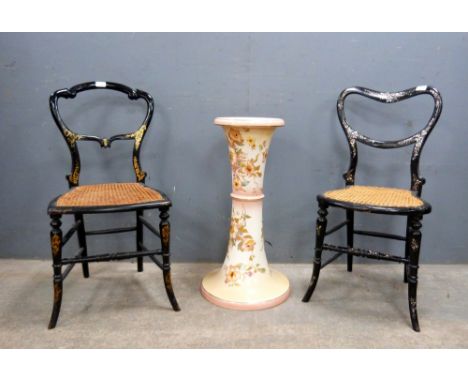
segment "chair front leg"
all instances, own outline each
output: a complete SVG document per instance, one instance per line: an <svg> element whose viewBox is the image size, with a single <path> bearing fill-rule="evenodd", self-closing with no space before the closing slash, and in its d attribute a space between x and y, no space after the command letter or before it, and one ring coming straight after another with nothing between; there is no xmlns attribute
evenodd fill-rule
<svg viewBox="0 0 468 382"><path fill-rule="evenodd" d="M171 304L174 311L181 311L177 301L173 290L171 278L170 255L170 227L169 218L168 207L160 208L160 221L159 228L160 232L162 253L163 263L163 275L166 292Z"/></svg>
<svg viewBox="0 0 468 382"><path fill-rule="evenodd" d="M408 278L408 298L410 314L413 329L418 333L420 330L417 312L417 289L418 277L419 259L421 240L421 232L420 230L422 226L421 222L422 216L420 215L414 215L410 217L410 223L409 234L407 238L409 253Z"/></svg>
<svg viewBox="0 0 468 382"><path fill-rule="evenodd" d="M141 243L142 245L143 243L143 224L140 220L140 217L143 216L143 210L137 210L136 215L136 247L137 251L141 251L142 249ZM137 271L142 273L143 269L143 257L138 255L137 260Z"/></svg>
<svg viewBox="0 0 468 382"><path fill-rule="evenodd" d="M353 242L354 236L354 211L352 210L346 210L347 226L347 245L349 249L353 248L354 244ZM351 254L347 254L347 270L348 272L352 272L353 262L353 255Z"/></svg>
<svg viewBox="0 0 468 382"><path fill-rule="evenodd" d="M315 288L318 281L319 276L321 267L321 257L327 224L327 220L326 217L328 213L327 210L327 205L319 203L318 217L316 223L316 233L315 254L313 267L313 271L310 283L308 288L302 300L304 302L308 302L313 294Z"/></svg>
<svg viewBox="0 0 468 382"><path fill-rule="evenodd" d="M406 239L407 237L405 244L405 259L408 260L409 260L409 242L408 238L410 233L410 225L411 221L410 220L410 216L407 217L406 232ZM408 283L408 274L409 268L408 264L405 264L404 269L404 282L407 283Z"/></svg>
<svg viewBox="0 0 468 382"><path fill-rule="evenodd" d="M61 215L52 215L50 224L52 228L50 235L51 247L53 263L53 287L54 291L53 308L48 328L51 329L55 328L60 311L62 299L63 288L63 280L61 271L62 267L61 261L62 243L61 219Z"/></svg>
<svg viewBox="0 0 468 382"><path fill-rule="evenodd" d="M83 214L75 214L75 222L81 221L81 223L78 228L77 231L79 247L83 249L82 256L82 257L86 258L87 256L87 246L85 228L84 222L84 218ZM89 267L88 262L84 262L82 263L82 267L83 277L85 278L89 278Z"/></svg>

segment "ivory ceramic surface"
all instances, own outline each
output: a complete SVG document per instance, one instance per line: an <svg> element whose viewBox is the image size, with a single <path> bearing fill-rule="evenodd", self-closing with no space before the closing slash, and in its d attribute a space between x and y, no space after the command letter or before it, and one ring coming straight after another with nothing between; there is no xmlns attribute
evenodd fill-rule
<svg viewBox="0 0 468 382"><path fill-rule="evenodd" d="M228 142L230 159L232 170L232 206L230 232L227 252L223 267L210 273L203 279L201 289L203 296L213 303L228 308L248 310L262 309L277 305L286 300L289 295L289 281L284 275L271 269L268 264L264 246L262 215L263 197L263 183L265 166L272 136L276 128L284 125L284 120L275 118L224 117L215 119L215 124L222 126Z"/></svg>

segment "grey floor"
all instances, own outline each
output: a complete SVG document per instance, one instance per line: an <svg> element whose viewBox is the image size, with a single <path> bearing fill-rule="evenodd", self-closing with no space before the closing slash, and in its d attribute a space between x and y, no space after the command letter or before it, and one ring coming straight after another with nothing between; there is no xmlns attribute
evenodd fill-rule
<svg viewBox="0 0 468 382"><path fill-rule="evenodd" d="M468 348L468 265L422 265L420 271L419 306L421 333L414 333L410 326L406 296L406 286L402 281L402 266L378 263L374 265L356 264L353 274L347 273L343 264L333 264L323 270L316 292L308 305L301 302L310 274L310 265L294 265L274 264L275 268L282 271L289 277L292 287L291 297L282 305L269 310L252 312L230 311L212 305L201 297L198 290L201 277L216 265L210 264L174 264L173 269L173 282L182 311L173 313L165 294L160 271L152 264L145 263L145 272L137 273L135 263L103 263L91 265L91 279L82 279L80 268L76 267L65 282L62 310L57 329L47 330L52 298L50 262L33 260L0 260L0 348L427 348Z"/></svg>

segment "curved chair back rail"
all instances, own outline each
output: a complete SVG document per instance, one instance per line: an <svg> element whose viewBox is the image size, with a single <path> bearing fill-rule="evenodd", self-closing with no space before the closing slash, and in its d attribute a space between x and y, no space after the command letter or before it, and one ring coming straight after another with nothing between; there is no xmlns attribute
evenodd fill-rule
<svg viewBox="0 0 468 382"><path fill-rule="evenodd" d="M49 100L49 104L52 115L67 144L71 154L72 163L71 170L71 174L66 176L70 187L78 186L81 166L79 153L77 145L77 141L94 141L99 143L102 148L110 148L112 142L120 140L134 140L134 144L132 156L132 161L137 182L145 183L146 173L142 170L140 160L140 150L142 141L148 129L151 122L154 110L154 102L152 96L148 93L138 89L134 89L122 84L111 82L97 82L88 82L79 84L72 87L58 90L51 94ZM138 129L132 132L119 134L106 138L90 135L77 134L68 127L62 118L59 111L58 102L60 98L73 99L78 93L95 89L107 89L121 92L127 95L130 100L136 100L141 99L145 100L147 106L146 115L143 121Z"/></svg>
<svg viewBox="0 0 468 382"><path fill-rule="evenodd" d="M343 90L340 95L337 102L337 109L339 120L347 138L350 150L350 162L348 170L343 176L347 185L354 185L355 179L355 175L358 159L357 142L362 143L377 148L387 149L404 147L413 144L414 146L411 158L411 189L420 197L425 179L419 176L419 161L421 152L426 140L439 119L442 109L442 99L438 90L430 86L423 85L397 92L380 92L362 87L353 87ZM379 102L386 103L396 103L419 95L428 94L434 99L434 106L432 115L424 128L416 133L406 138L400 140L386 141L381 141L372 139L360 133L352 128L347 121L344 109L345 99L352 94L360 95Z"/></svg>

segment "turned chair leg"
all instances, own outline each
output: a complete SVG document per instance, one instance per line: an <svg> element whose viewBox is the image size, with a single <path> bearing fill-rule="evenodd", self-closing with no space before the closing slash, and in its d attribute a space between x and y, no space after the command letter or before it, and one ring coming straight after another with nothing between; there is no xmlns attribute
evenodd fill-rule
<svg viewBox="0 0 468 382"><path fill-rule="evenodd" d="M407 239L405 243L405 259L408 260L409 260L409 242L408 238L410 233L410 218L408 215L407 219L406 230L406 237ZM407 283L408 283L408 276L409 268L408 264L405 264L404 269L404 282Z"/></svg>
<svg viewBox="0 0 468 382"><path fill-rule="evenodd" d="M83 258L87 257L87 246L86 237L83 214L75 214L75 222L81 220L81 224L79 226L77 230L77 232L79 247L83 249L82 256ZM85 278L89 278L89 267L88 262L83 262L82 265L82 269L83 277Z"/></svg>
<svg viewBox="0 0 468 382"><path fill-rule="evenodd" d="M304 302L308 302L313 294L315 288L318 281L319 276L321 267L321 260L322 248L325 236L327 221L326 217L328 213L327 210L327 206L319 204L318 217L316 223L316 237L315 254L313 267L313 271L310 283L308 288L302 300Z"/></svg>
<svg viewBox="0 0 468 382"><path fill-rule="evenodd" d="M421 232L420 230L422 226L421 222L422 216L420 215L414 215L410 217L409 235L407 238L409 253L408 278L408 298L411 321L413 329L418 333L420 330L417 312L417 287L418 279L419 257L421 241Z"/></svg>
<svg viewBox="0 0 468 382"><path fill-rule="evenodd" d="M173 290L171 278L170 255L170 228L168 208L165 207L160 209L160 221L159 228L160 232L163 263L163 275L166 292L171 304L174 311L181 311L177 301Z"/></svg>
<svg viewBox="0 0 468 382"><path fill-rule="evenodd" d="M347 245L349 249L353 248L354 244L353 242L354 236L354 211L350 210L346 210L346 217L348 222L347 225ZM352 272L353 264L353 255L351 254L347 254L347 270L348 272Z"/></svg>
<svg viewBox="0 0 468 382"><path fill-rule="evenodd" d="M142 250L143 238L143 224L140 220L140 216L143 216L143 210L137 210L136 215L136 245L137 251L141 251ZM137 271L142 273L143 269L143 257L138 255L137 260Z"/></svg>
<svg viewBox="0 0 468 382"><path fill-rule="evenodd" d="M62 232L60 228L61 224L61 215L52 215L50 224L52 228L50 235L51 247L53 262L53 285L54 291L53 308L48 328L51 329L55 328L60 311L62 299L63 288L63 281L61 269L62 267L61 262L62 240Z"/></svg>

